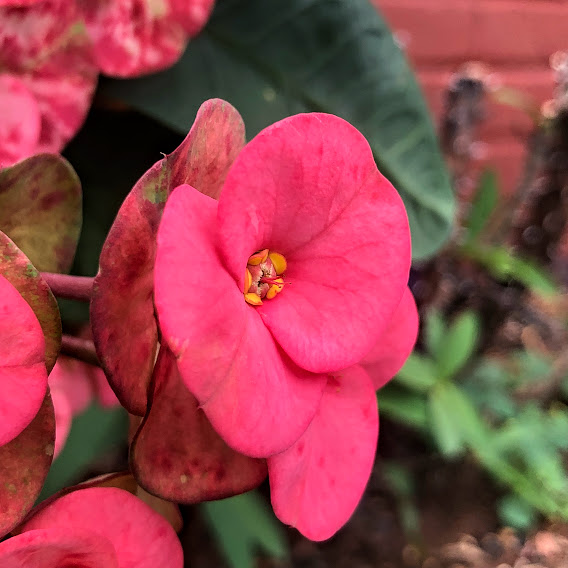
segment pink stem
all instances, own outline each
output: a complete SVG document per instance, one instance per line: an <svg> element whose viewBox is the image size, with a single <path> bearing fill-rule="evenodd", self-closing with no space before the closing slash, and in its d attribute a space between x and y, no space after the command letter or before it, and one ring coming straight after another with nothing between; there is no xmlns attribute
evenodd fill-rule
<svg viewBox="0 0 568 568"><path fill-rule="evenodd" d="M63 274L41 272L41 275L51 289L52 293L57 297L81 301L90 302L92 293L94 278L92 277L75 276Z"/></svg>

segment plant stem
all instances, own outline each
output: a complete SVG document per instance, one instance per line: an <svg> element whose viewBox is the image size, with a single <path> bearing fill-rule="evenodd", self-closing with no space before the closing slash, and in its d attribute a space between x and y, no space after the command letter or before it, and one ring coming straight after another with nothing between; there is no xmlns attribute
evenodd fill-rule
<svg viewBox="0 0 568 568"><path fill-rule="evenodd" d="M89 277L77 276L62 274L41 272L41 275L51 289L52 293L57 297L87 302L90 302L93 287L94 277Z"/></svg>
<svg viewBox="0 0 568 568"><path fill-rule="evenodd" d="M69 335L62 334L61 353L82 361L97 366L101 366L97 356L93 341Z"/></svg>

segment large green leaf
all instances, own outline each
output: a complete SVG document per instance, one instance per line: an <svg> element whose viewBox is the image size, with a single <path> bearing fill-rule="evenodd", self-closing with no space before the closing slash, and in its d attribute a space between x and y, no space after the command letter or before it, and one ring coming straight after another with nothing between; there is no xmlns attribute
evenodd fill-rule
<svg viewBox="0 0 568 568"><path fill-rule="evenodd" d="M249 135L290 114L309 111L327 112L341 116L358 128L369 140L380 168L400 192L407 207L412 231L414 258L424 258L434 253L448 236L455 207L448 175L439 151L434 131L422 96L410 69L384 21L367 0L219 0L215 12L204 32L192 42L179 63L165 72L136 80L106 82L104 88L107 95L117 97L183 133L187 132L201 103L212 96L226 99L238 109L244 118Z"/></svg>

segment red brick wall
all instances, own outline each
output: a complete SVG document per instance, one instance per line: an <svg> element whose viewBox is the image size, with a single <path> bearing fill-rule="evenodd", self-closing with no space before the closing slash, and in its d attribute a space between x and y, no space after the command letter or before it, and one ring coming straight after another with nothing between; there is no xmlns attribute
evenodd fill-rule
<svg viewBox="0 0 568 568"><path fill-rule="evenodd" d="M473 60L486 62L501 84L523 90L540 103L552 97L553 77L549 67L549 56L555 51L568 49L568 0L372 0L379 8L405 47L410 60L416 71L429 105L437 119L442 108L444 89L451 75L465 62ZM479 132L479 139L487 144L484 148L485 158L479 163L480 167L489 162L498 169L503 188L508 191L512 189L519 174L525 149L524 140L530 127L530 121L522 112L495 104L489 104L486 123Z"/></svg>

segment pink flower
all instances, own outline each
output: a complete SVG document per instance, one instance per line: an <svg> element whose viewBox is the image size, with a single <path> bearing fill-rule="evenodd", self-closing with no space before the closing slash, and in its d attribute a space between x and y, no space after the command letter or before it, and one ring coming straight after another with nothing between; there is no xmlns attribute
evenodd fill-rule
<svg viewBox="0 0 568 568"><path fill-rule="evenodd" d="M380 377L373 379L379 385L386 382L382 372L390 371L385 352L376 343L387 344L403 362L417 334L411 316L392 339L383 339L396 324L405 290L410 262L410 235L403 203L391 184L377 171L370 147L360 133L342 119L321 113L290 117L264 130L242 150L228 173L218 202L185 185L174 190L167 202L159 230L155 270L155 302L163 337L176 357L181 376L214 427L230 446L248 456L267 458L275 514L316 541L328 538L349 518L359 500L370 473L379 432L373 381L357 363L372 352L367 366L378 365Z"/></svg>
<svg viewBox="0 0 568 568"><path fill-rule="evenodd" d="M109 385L102 369L66 356L59 356L55 365L49 376L48 380L56 417L56 439L54 456L56 457L61 451L69 434L73 418L84 411L96 396L101 406L111 408L120 404Z"/></svg>
<svg viewBox="0 0 568 568"><path fill-rule="evenodd" d="M182 54L189 39L199 32L209 17L215 0L41 0L0 0L0 168L9 166L31 155L42 152L59 152L80 128L91 105L99 71L112 76L131 77L158 71L173 65Z"/></svg>
<svg viewBox="0 0 568 568"><path fill-rule="evenodd" d="M80 566L84 568L181 568L183 564L183 553L177 536L167 521L143 502L125 490L108 487L93 487L73 491L33 511L27 521L17 529L18 534L0 544L0 563L3 568L58 568L62 566Z"/></svg>
<svg viewBox="0 0 568 568"><path fill-rule="evenodd" d="M177 61L183 52L189 39L197 34L207 21L215 0L77 0L83 13L88 32L93 42L95 59L98 66L104 74L119 77L131 77L150 73L170 67Z"/></svg>
<svg viewBox="0 0 568 568"><path fill-rule="evenodd" d="M90 43L82 28L80 15L74 2L67 0L46 0L38 3L10 2L0 9L0 112L0 168L8 166L35 153L46 152L59 152L80 127L90 106L97 79L97 70L92 59ZM16 5L29 7L11 7Z"/></svg>
<svg viewBox="0 0 568 568"><path fill-rule="evenodd" d="M32 309L8 280L0 275L0 446L3 446L17 437L32 421L40 409L47 390L47 372L45 364L45 341L41 327Z"/></svg>

